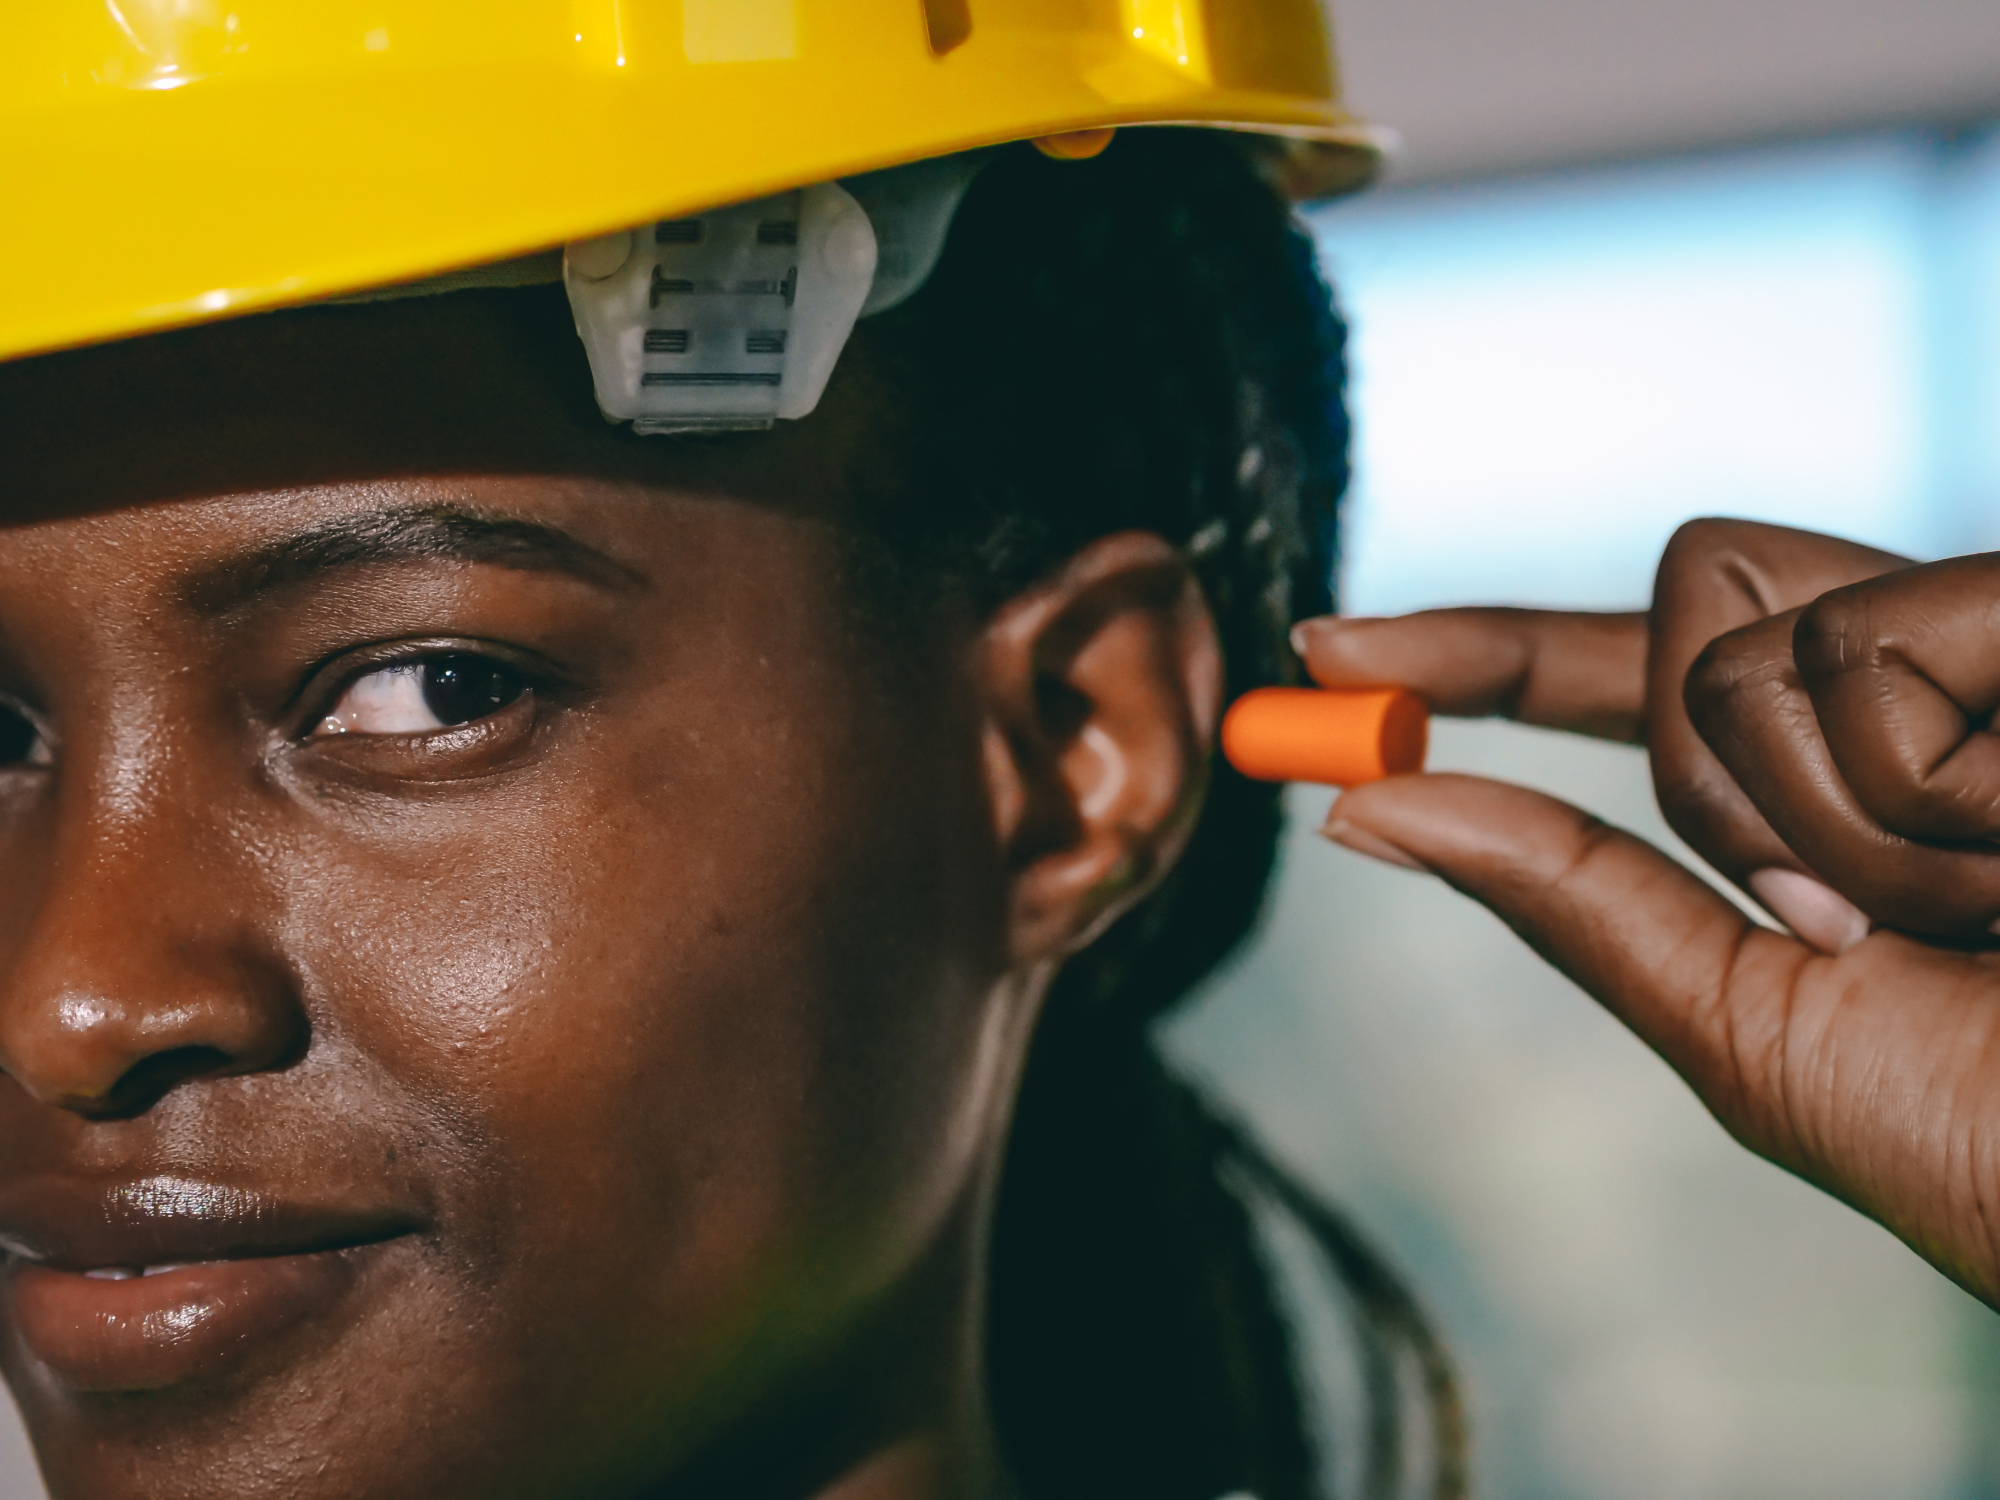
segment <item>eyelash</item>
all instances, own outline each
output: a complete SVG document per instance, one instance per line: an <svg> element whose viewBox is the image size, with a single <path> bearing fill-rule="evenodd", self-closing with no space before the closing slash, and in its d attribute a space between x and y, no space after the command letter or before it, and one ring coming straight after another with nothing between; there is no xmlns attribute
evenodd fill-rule
<svg viewBox="0 0 2000 1500"><path fill-rule="evenodd" d="M325 706L308 721L301 738L310 741L353 735L356 740L431 740L472 729L549 687L548 677L493 650L470 643L439 643L428 648L377 658L343 675L334 689L319 698ZM47 768L55 762L51 738L41 719L13 697L0 693L0 774ZM370 728L364 721L371 713L376 717L426 712L433 723ZM344 723L341 708L372 680L381 680L374 701L352 706Z"/></svg>

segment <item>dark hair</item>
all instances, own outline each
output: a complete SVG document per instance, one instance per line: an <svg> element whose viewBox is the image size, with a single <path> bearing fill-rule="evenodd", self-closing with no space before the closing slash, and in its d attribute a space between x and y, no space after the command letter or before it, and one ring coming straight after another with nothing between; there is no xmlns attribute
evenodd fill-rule
<svg viewBox="0 0 2000 1500"><path fill-rule="evenodd" d="M1024 146L997 153L963 203L939 266L921 294L881 322L910 365L919 457L872 520L893 551L996 605L1093 539L1129 528L1159 532L1184 550L1206 591L1225 651L1229 693L1297 678L1287 632L1296 619L1330 610L1338 502L1347 478L1343 334L1308 240L1241 143L1212 131L1127 130L1096 160L1058 163ZM1022 1090L997 1213L989 1320L993 1401L1012 1464L1032 1500L1121 1495L1207 1500L1244 1489L1264 1500L1309 1500L1321 1492L1315 1440L1304 1417L1291 1336L1251 1218L1254 1199L1292 1214L1316 1239L1351 1302L1371 1408L1362 1473L1368 1496L1398 1493L1404 1454L1402 1378L1412 1372L1428 1399L1433 1494L1463 1491L1462 1435L1449 1368L1410 1298L1352 1230L1162 1061L1150 1029L1254 928L1273 867L1282 818L1278 789L1246 781L1217 760L1192 844L1162 887L1063 970L1048 1001Z"/></svg>

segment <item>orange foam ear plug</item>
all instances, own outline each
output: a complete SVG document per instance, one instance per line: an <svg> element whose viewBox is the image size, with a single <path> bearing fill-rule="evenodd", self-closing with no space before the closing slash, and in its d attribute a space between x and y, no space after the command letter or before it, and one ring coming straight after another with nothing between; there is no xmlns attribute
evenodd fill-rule
<svg viewBox="0 0 2000 1500"><path fill-rule="evenodd" d="M1427 748L1429 711L1421 698L1404 688L1355 690L1265 688L1246 693L1226 712L1221 731L1222 748L1229 762L1244 775L1257 780L1310 782L1347 787L1422 768Z"/></svg>

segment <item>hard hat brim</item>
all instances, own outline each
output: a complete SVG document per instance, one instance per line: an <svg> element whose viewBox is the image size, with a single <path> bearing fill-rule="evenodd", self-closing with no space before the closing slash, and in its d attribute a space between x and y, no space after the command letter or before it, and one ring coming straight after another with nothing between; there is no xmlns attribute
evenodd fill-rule
<svg viewBox="0 0 2000 1500"><path fill-rule="evenodd" d="M1087 68L1071 56L1035 57L1033 38L996 38L971 67L933 58L898 72L892 105L872 101L850 66L815 66L804 60L661 70L414 67L313 78L210 77L173 88L100 89L86 111L59 97L0 113L0 182L7 183L9 231L0 246L0 359L142 333L429 276L769 192L1000 142L1107 126L1199 124L1324 142L1351 154L1357 183L1380 152L1372 132L1337 106L1332 87L1288 91L1222 86L1134 56L1110 56Z"/></svg>

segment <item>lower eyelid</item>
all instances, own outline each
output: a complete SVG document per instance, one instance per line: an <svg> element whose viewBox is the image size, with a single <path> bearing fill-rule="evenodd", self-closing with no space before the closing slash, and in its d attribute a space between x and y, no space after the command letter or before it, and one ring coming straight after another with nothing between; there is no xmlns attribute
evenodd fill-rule
<svg viewBox="0 0 2000 1500"><path fill-rule="evenodd" d="M421 783L475 782L511 768L535 738L533 732L540 722L532 687L506 707L483 718L415 734L312 734L299 748L314 754L324 776L382 778L381 786Z"/></svg>

